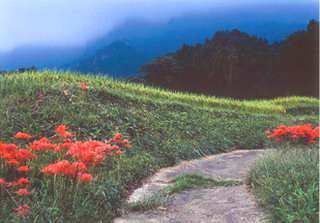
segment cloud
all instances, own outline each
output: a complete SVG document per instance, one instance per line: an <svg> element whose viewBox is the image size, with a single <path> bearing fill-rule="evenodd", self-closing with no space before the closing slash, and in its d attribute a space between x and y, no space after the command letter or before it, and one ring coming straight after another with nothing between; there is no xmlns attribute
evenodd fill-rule
<svg viewBox="0 0 320 223"><path fill-rule="evenodd" d="M174 16L178 16L184 13L205 10L217 7L227 7L242 4L254 4L256 0L0 0L0 52L9 51L18 46L39 44L51 46L78 46L86 44L90 40L106 34L119 24L132 17L138 17L152 21L165 22ZM271 1L278 2L288 2L289 0L261 0L258 3ZM294 1L299 2L316 2L313 0L290 0L290 2Z"/></svg>

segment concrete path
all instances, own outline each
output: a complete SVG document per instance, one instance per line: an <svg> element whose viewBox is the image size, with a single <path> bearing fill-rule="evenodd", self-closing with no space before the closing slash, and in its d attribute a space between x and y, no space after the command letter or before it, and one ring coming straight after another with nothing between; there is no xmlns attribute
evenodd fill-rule
<svg viewBox="0 0 320 223"><path fill-rule="evenodd" d="M264 213L257 205L253 197L247 190L244 184L239 186L225 187L219 187L212 189L195 189L186 191L175 195L173 201L169 203L167 207L144 212L131 212L124 216L114 219L114 223L257 223L264 222ZM207 176L218 176L223 178L244 180L249 165L256 159L263 154L264 150L239 150L217 155L208 156L202 159L181 162L177 166L161 169L155 175L148 179L144 185L133 193L129 198L128 203L135 202L142 200L146 196L156 193L163 188L169 185L174 177L183 174L197 173Z"/></svg>

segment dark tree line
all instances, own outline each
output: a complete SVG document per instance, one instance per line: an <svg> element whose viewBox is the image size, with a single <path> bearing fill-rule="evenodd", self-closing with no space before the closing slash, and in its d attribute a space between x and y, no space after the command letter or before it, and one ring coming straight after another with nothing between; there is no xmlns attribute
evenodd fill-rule
<svg viewBox="0 0 320 223"><path fill-rule="evenodd" d="M185 91L203 94L239 98L268 98L280 96L294 95L319 96L319 23L313 20L309 24L306 31L299 31L291 35L281 43L269 44L266 40L254 37L246 33L237 30L218 32L214 35L212 39L206 39L205 43L192 46L185 45L175 53L165 55L156 59L151 63L143 66L144 79L146 83L167 88L174 90Z"/></svg>
<svg viewBox="0 0 320 223"><path fill-rule="evenodd" d="M32 67L26 68L21 68L14 70L8 71L4 70L0 70L0 75L3 74L7 74L20 73L29 72L33 72L37 71L37 68L33 66Z"/></svg>

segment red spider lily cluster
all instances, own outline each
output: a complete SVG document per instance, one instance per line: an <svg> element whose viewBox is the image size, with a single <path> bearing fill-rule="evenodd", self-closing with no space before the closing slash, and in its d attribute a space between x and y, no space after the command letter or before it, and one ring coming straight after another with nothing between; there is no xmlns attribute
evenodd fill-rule
<svg viewBox="0 0 320 223"><path fill-rule="evenodd" d="M89 88L90 87L86 84L82 82L80 84L80 88L85 91L87 91Z"/></svg>
<svg viewBox="0 0 320 223"><path fill-rule="evenodd" d="M316 143L319 138L319 126L314 128L313 128L311 124L307 124L303 125L291 126L282 125L278 126L278 127L266 136L270 139L274 139L279 142L286 141L291 141L303 143Z"/></svg>
<svg viewBox="0 0 320 223"><path fill-rule="evenodd" d="M65 137L71 137L75 135L75 134L71 132L69 132L65 131L69 129L64 125L62 124L58 126L55 130L55 132L57 132L60 136ZM43 140L45 140L44 138Z"/></svg>
<svg viewBox="0 0 320 223"><path fill-rule="evenodd" d="M87 84L83 82L80 82L80 89L83 91L96 91L96 87L94 86L90 86Z"/></svg>
<svg viewBox="0 0 320 223"><path fill-rule="evenodd" d="M12 195L20 196L26 198L33 194L30 190L32 183L27 176L30 171L39 171L44 174L49 175L53 175L58 174L64 176L69 177L76 182L88 183L94 180L94 176L90 172L90 168L102 165L106 158L110 156L120 156L125 152L119 148L131 148L127 140L123 139L121 134L115 134L113 138L105 142L93 140L85 141L74 141L69 138L76 134L68 131L68 129L65 125L61 124L53 131L58 135L51 138L59 138L54 142L47 138L42 138L29 142L34 137L28 133L18 132L15 136L16 139L23 139L27 140L23 149L21 144L6 143L0 142L0 168L10 170L10 177L14 176L18 180L12 181L8 181L0 175L0 194L2 189ZM59 157L54 162L44 166L37 170L33 170L31 163L40 160L42 154L46 154L50 153ZM14 210L17 216L22 217L27 215L31 212L31 208L25 204L21 204Z"/></svg>

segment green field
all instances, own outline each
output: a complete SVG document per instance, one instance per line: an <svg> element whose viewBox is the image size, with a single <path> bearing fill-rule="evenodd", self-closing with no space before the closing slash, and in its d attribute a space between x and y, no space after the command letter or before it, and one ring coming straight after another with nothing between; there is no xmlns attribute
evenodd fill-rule
<svg viewBox="0 0 320 223"><path fill-rule="evenodd" d="M71 73L52 71L6 74L0 75L0 141L7 142L13 141L12 136L19 131L33 134L36 138L42 136L50 137L57 124L63 123L76 133L75 140L103 140L111 137L113 133L121 132L133 145L121 158L108 160L98 171L98 178L88 186L81 188L77 198L65 198L62 203L57 202L46 186L39 182L32 185L33 190L32 213L25 219L16 219L11 209L16 207L10 196L5 196L6 202L0 206L0 222L17 222L23 220L31 222L107 222L122 213L124 200L131 190L141 185L143 179L161 167L173 165L180 160L198 158L208 154L218 153L235 149L249 149L266 148L272 145L265 135L265 130L270 130L281 124L292 125L308 123L318 126L319 100L315 98L301 97L291 97L268 100L244 101L172 92L136 84L113 80L105 77L87 76ZM89 90L85 91L80 88L81 81L89 85ZM0 169L0 179L6 172ZM33 178L42 179L36 173ZM63 193L62 188L59 193Z"/></svg>

